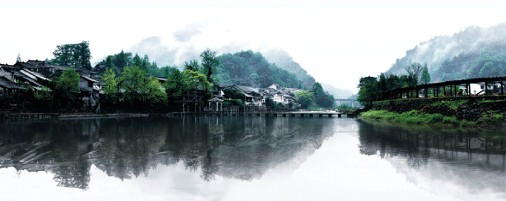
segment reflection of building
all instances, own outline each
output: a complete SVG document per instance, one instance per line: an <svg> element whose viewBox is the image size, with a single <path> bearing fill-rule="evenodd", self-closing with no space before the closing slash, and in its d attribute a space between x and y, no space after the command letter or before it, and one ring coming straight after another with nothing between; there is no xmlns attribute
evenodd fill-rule
<svg viewBox="0 0 506 201"><path fill-rule="evenodd" d="M480 137L476 137L469 139L469 147L472 149L484 149L485 147L485 139Z"/></svg>
<svg viewBox="0 0 506 201"><path fill-rule="evenodd" d="M403 166L409 166L412 170L417 171L416 175L421 175L428 176L430 180L454 181L461 185L466 189L472 189L477 191L485 189L505 193L506 177L505 136L501 133L489 133L485 135L480 135L476 133L468 133L464 134L457 130L453 132L448 131L426 130L419 130L409 129L387 124L375 124L364 122L359 122L359 129L360 153L367 155L378 155L390 162L397 167L399 172L405 172L407 168ZM413 172L407 172L408 176L413 175ZM458 175L458 179L454 178Z"/></svg>
<svg viewBox="0 0 506 201"><path fill-rule="evenodd" d="M0 167L13 167L20 170L53 172L58 185L76 188L87 188L91 177L89 171L92 164L110 176L126 179L145 174L160 164L169 165L181 163L189 170L201 170L203 179L210 180L216 175L240 179L249 179L261 177L267 170L282 163L294 163L298 164L320 147L324 140L333 134L334 125L327 123L333 119L276 118L253 117L186 117L182 118L137 118L70 120L43 122L25 122L0 124Z"/></svg>

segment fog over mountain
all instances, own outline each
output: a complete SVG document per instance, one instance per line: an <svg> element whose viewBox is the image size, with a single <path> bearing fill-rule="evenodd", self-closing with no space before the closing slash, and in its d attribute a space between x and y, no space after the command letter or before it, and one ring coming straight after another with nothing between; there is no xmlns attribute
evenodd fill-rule
<svg viewBox="0 0 506 201"><path fill-rule="evenodd" d="M176 56L178 52L175 48L172 49L162 43L160 37L153 36L145 39L141 41L137 44L131 47L128 51L131 52L136 53L140 55L149 55L150 59L156 61L159 66L165 66L174 65Z"/></svg>
<svg viewBox="0 0 506 201"><path fill-rule="evenodd" d="M338 99L346 99L350 98L352 99L356 99L356 97L351 97L353 96L353 92L352 91L347 89L337 88L332 85L326 83L322 83L322 86L325 90L326 91Z"/></svg>
<svg viewBox="0 0 506 201"><path fill-rule="evenodd" d="M151 60L156 62L160 66L175 66L181 68L185 61L194 60L200 60L199 55L205 49L201 47L196 47L192 41L193 38L201 34L197 26L190 26L186 28L178 31L173 34L174 41L171 42L171 46L165 44L160 37L156 36L149 37L141 41L130 48L127 51L141 55L147 55ZM301 66L291 57L289 53L283 50L266 48L262 50L258 50L267 60L268 62L273 63L277 67L295 75L296 78L302 82L300 87L307 89L311 89L312 85L317 81ZM219 55L236 53L238 52L247 50L252 47L243 43L230 43L217 48L211 49ZM352 94L351 90L338 89L328 84L323 84L324 89L333 95L340 98L346 98Z"/></svg>
<svg viewBox="0 0 506 201"><path fill-rule="evenodd" d="M414 48L407 51L405 57L398 59L386 73L403 74L407 72L403 69L414 62L423 63L427 63L432 78L432 82L481 77L506 76L506 22L498 25L486 28L478 27L468 27L450 36L438 36L419 44Z"/></svg>

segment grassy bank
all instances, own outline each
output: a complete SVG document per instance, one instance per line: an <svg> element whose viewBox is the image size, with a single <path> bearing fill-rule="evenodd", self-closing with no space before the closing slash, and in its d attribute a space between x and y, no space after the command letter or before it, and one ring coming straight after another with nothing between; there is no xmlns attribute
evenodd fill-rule
<svg viewBox="0 0 506 201"><path fill-rule="evenodd" d="M393 102L385 102L379 103L373 109L360 114L360 118L365 119L370 119L383 120L391 122L409 125L430 126L439 127L482 128L495 128L502 127L505 123L504 100L433 100L422 102L419 100L405 100Z"/></svg>
<svg viewBox="0 0 506 201"><path fill-rule="evenodd" d="M413 125L436 125L440 127L449 126L474 126L475 123L464 120L460 121L455 117L445 116L441 114L426 114L416 110L412 110L407 112L398 113L385 110L370 110L360 114L360 117L364 119L368 119L385 120L391 122Z"/></svg>

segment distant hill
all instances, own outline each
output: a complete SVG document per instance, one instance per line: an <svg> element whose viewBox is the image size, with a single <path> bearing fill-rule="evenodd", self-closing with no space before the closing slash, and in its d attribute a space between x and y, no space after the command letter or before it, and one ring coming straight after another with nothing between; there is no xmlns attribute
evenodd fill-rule
<svg viewBox="0 0 506 201"><path fill-rule="evenodd" d="M483 77L506 76L506 22L489 28L469 27L451 36L438 36L419 44L414 48L407 51L405 57L398 59L386 73L403 74L406 72L404 68L414 62L423 63L427 63L432 80L432 82L438 82L450 80Z"/></svg>
<svg viewBox="0 0 506 201"><path fill-rule="evenodd" d="M286 51L280 50L270 50L263 53L263 54L268 61L275 64L276 66L293 74L301 81L302 81L302 87L306 89L311 89L311 88L316 81L315 80L312 76L308 74L306 70L304 69L296 62L294 60Z"/></svg>
<svg viewBox="0 0 506 201"><path fill-rule="evenodd" d="M333 86L329 84L323 83L322 82L322 86L326 92L327 91L330 94L334 96L335 98L342 99L346 99L350 98L353 94L354 93L350 90L346 89L340 89Z"/></svg>
<svg viewBox="0 0 506 201"><path fill-rule="evenodd" d="M241 47L229 48L226 45L216 51L224 54L219 55L220 61L223 65L220 64L216 76L221 83L228 84L240 84L261 87L259 86L270 85L269 83L274 82L286 87L291 87L307 89L311 89L316 80L289 55L286 51L278 49L272 49L261 52L246 51L236 52ZM155 62L158 67L169 66L177 66L182 69L183 62L196 59L199 60L200 51L192 46L191 41L180 41L181 43L174 44L170 47L164 44L159 37L153 36L143 40L131 47L128 51L141 56L147 55L150 61ZM350 92L335 88L329 85L323 85L324 89L337 96L347 96ZM237 71L238 68L242 69L242 72ZM228 66L224 64L234 65L236 66Z"/></svg>
<svg viewBox="0 0 506 201"><path fill-rule="evenodd" d="M131 47L128 51L134 54L138 54L142 56L147 54L149 58L154 61L160 66L173 66L175 63L177 51L176 49L172 49L162 43L161 38L154 36L153 37L149 37L145 39Z"/></svg>
<svg viewBox="0 0 506 201"><path fill-rule="evenodd" d="M258 87L267 87L273 84L278 84L283 87L300 88L302 82L293 74L276 66L275 64L269 63L261 53L255 52L249 50L247 51L243 51L231 54L225 54L218 56L219 63L215 77L215 79L222 84L235 84Z"/></svg>

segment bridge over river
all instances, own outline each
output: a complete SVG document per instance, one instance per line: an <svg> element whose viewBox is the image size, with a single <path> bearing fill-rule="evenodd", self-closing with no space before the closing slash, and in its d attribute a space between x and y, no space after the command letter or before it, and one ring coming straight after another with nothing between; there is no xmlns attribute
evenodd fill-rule
<svg viewBox="0 0 506 201"><path fill-rule="evenodd" d="M349 105L354 108L359 107L359 104L357 100L355 99L335 99L336 106L341 106L339 105L345 104Z"/></svg>

